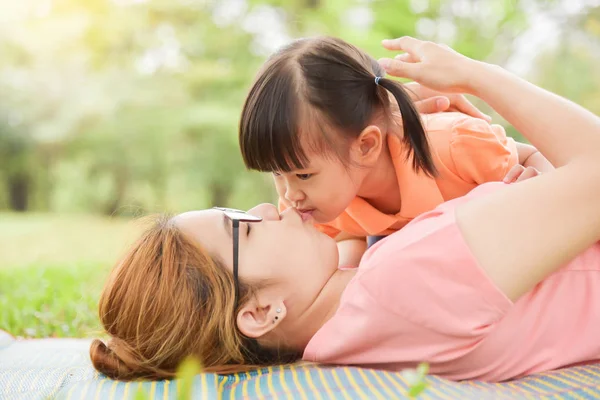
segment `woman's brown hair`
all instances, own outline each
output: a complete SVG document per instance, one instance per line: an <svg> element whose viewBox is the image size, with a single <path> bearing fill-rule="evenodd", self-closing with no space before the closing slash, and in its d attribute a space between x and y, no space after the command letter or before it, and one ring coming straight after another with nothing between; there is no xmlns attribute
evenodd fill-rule
<svg viewBox="0 0 600 400"><path fill-rule="evenodd" d="M289 172L293 170L306 168L308 163L305 146L310 150L325 154L336 153L339 159L345 162L348 139L354 139L371 123L378 112L383 112L390 123L393 109L389 94L395 98L402 118L403 138L407 151L406 158L412 157L413 168L429 175L436 173L430 152L428 141L419 116L411 100L400 83L384 78L385 72L376 60L357 48L340 39L328 37L318 37L294 41L271 56L259 73L245 101L240 122L239 143L245 164L248 168L268 172Z"/></svg>
<svg viewBox="0 0 600 400"><path fill-rule="evenodd" d="M113 379L128 380L139 378L152 379L173 378L181 361L190 356L196 357L206 372L230 373L248 370L260 366L293 362L300 357L298 352L285 349L271 349L263 347L255 340L242 335L237 328L235 318L238 310L260 287L240 281L240 301L237 308L234 304L234 287L233 276L220 260L209 254L186 237L177 227L172 218L163 215L157 219L111 273L100 298L99 315L104 328L110 337L106 344L100 340L94 340L90 349L91 360L97 370Z"/></svg>

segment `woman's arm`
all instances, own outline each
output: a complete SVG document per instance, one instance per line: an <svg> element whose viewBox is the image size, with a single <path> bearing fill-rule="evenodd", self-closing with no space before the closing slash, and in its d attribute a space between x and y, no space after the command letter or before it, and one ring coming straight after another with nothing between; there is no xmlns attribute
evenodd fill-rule
<svg viewBox="0 0 600 400"><path fill-rule="evenodd" d="M600 239L600 119L585 109L516 77L499 67L471 60L445 47L411 38L402 38L384 44L388 48L408 52L397 60L381 59L382 64L391 75L407 77L438 90L470 93L482 98L538 148L557 169L465 204L457 210L457 220L466 242L480 265L500 289L512 300L516 300L540 281L558 269Z"/></svg>

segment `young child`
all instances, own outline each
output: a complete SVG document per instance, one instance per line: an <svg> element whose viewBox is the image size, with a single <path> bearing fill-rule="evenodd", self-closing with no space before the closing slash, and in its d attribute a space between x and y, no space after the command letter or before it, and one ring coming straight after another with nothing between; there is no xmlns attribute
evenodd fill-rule
<svg viewBox="0 0 600 400"><path fill-rule="evenodd" d="M246 99L240 123L239 142L244 162L248 168L273 173L281 208L294 207L306 218L313 217L320 230L338 240L340 247L340 265L356 266L365 248L365 237L387 235L401 228L418 215L435 207L442 202L464 195L483 182L503 180L512 168L530 167L542 171L553 167L533 146L518 143L508 137L502 127L456 112L420 116L400 83L384 78L385 72L375 60L362 51L340 39L321 37L296 41L274 54L262 68Z"/></svg>

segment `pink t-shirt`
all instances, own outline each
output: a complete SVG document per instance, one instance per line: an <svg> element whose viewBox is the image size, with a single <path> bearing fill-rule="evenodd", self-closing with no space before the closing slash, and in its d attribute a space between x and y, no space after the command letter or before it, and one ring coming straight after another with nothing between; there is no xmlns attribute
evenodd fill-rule
<svg viewBox="0 0 600 400"><path fill-rule="evenodd" d="M377 243L365 254L356 274L343 293L338 310L308 343L304 353L304 360L324 363L361 365L392 370L414 367L421 361L430 363L430 372L453 380L474 379L500 381L583 362L600 360L600 244L596 244L513 303L489 280L470 252L455 221L455 207L471 199L508 186L502 183L485 183L464 197L450 201L416 218L404 228Z"/></svg>

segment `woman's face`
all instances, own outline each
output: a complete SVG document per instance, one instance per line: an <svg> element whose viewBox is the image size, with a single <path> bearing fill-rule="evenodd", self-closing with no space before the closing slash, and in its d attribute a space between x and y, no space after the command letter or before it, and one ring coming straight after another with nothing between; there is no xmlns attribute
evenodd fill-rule
<svg viewBox="0 0 600 400"><path fill-rule="evenodd" d="M261 222L240 222L239 231L239 279L249 282L268 282L267 287L258 294L259 309L254 317L261 318L261 312L270 323L276 309L280 309L277 322L285 316L288 321L300 318L311 306L331 277L337 271L338 259L338 250L334 240L314 228L312 219L304 220L297 211L291 208L279 214L275 206L268 204L260 204L247 212L263 218ZM231 221L219 210L211 209L184 213L175 218L175 222L184 233L211 253L223 260L229 270L233 271L233 245ZM242 317L238 316L238 326Z"/></svg>

